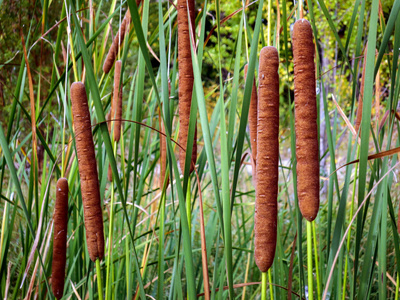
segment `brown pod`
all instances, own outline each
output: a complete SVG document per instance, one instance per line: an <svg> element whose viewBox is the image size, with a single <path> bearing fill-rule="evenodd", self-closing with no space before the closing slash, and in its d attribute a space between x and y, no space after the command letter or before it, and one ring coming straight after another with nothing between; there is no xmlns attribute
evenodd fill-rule
<svg viewBox="0 0 400 300"><path fill-rule="evenodd" d="M278 75L279 59L278 53L275 47L269 46L263 48L260 53L259 64L259 87L258 94L259 98L258 107L257 142L257 160L256 170L257 174L256 189L255 218L255 260L257 265L261 272L267 272L273 263L275 253L277 234L277 206L278 184L279 139L279 79Z"/></svg>
<svg viewBox="0 0 400 300"><path fill-rule="evenodd" d="M118 95L118 97L114 97L113 101L114 105L114 110L112 113L111 118L114 119L114 139L117 143L119 141L121 133L121 129L122 107L122 84L120 84L121 74L122 63L119 59L115 64L114 79L114 95Z"/></svg>
<svg viewBox="0 0 400 300"><path fill-rule="evenodd" d="M124 18L121 22L120 28L115 36L108 53L105 60L103 67L103 72L107 74L108 73L109 73L114 63L114 62L119 50L119 47L123 44L125 36L125 35L129 30L129 26L131 21L131 17L130 12L128 9Z"/></svg>
<svg viewBox="0 0 400 300"><path fill-rule="evenodd" d="M190 30L188 20L188 11L187 0L178 0L178 49L179 83L179 144L186 149L189 127L190 112L194 80L191 53ZM194 169L197 157L197 127L195 131L193 144L192 157L190 168L190 174ZM188 0L192 29L195 30L195 4L194 0ZM184 166L186 154L186 151L179 149L179 161L182 172L184 171Z"/></svg>
<svg viewBox="0 0 400 300"><path fill-rule="evenodd" d="M316 85L314 55L315 50L314 46L312 29L310 23L304 19L300 19L294 23L293 34L293 50L294 72L295 124L296 146L297 172L297 191L300 210L304 218L311 222L316 218L319 208L319 148L317 120Z"/></svg>
<svg viewBox="0 0 400 300"><path fill-rule="evenodd" d="M253 163L254 167L256 165L257 149L257 121L258 101L258 97L257 92L256 81L254 77L249 109L249 113L248 118L250 134L250 139L252 151L252 155ZM245 78L247 78L248 65L246 64L244 68Z"/></svg>
<svg viewBox="0 0 400 300"><path fill-rule="evenodd" d="M104 244L103 221L99 187L97 167L92 133L89 109L85 87L82 82L76 82L71 85L71 93L72 111L74 119L74 125L76 137L76 145L82 197L84 212L84 218L89 256L93 262L98 258L101 260L104 255Z"/></svg>
<svg viewBox="0 0 400 300"><path fill-rule="evenodd" d="M61 299L63 295L65 275L67 240L68 209L68 182L66 178L61 178L57 181L56 190L56 199L53 218L54 222L53 247L52 274L52 290L54 295L57 299Z"/></svg>

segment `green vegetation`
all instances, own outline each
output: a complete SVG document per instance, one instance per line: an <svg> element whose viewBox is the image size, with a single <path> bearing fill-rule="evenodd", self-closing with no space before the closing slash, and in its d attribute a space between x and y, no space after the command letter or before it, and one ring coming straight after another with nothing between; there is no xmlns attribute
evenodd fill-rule
<svg viewBox="0 0 400 300"><path fill-rule="evenodd" d="M0 299L52 299L53 221L57 179L67 177L69 187L68 208L67 256L63 299L270 299L399 299L400 250L397 218L400 198L398 179L399 116L397 110L400 91L400 0L388 1L308 1L303 4L303 17L310 21L316 44L316 63L320 180L320 205L317 219L306 224L298 208L294 114L293 58L290 29L302 11L290 1L271 1L271 11L267 0L247 1L197 0L194 42L191 46L194 85L186 145L177 145L179 130L178 103L179 84L177 11L171 1L143 1L138 8L134 1L47 1L13 1L1 2L0 23ZM258 83L258 59L261 48L270 43L279 51L279 175L277 243L273 265L268 272L261 273L254 260L254 206L255 200L248 121L253 79ZM87 246L76 146L79 135L73 127L70 87L74 81L84 81L88 99L98 174L104 232L104 258L91 261ZM120 82L123 87L122 127L119 143L110 132L106 116L110 111L114 79L114 66L107 75L102 69L107 53L128 9L132 22L116 56L122 61ZM197 129L197 158L195 172L179 169L179 148L186 149L186 162L190 162L196 125ZM166 178L160 177L160 123L165 127L167 159ZM362 116L359 133L354 130L359 99L364 58L365 64ZM107 179L109 165L112 172L112 183ZM248 67L247 81L243 76L246 63Z"/></svg>

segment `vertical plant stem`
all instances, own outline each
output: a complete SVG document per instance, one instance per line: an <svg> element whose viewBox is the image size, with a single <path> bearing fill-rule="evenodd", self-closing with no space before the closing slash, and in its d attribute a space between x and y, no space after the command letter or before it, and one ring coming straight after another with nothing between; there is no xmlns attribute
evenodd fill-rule
<svg viewBox="0 0 400 300"><path fill-rule="evenodd" d="M270 299L273 300L274 298L273 288L271 284L269 289L270 293ZM271 269L272 268L268 269L268 279L270 283L272 282L272 278Z"/></svg>
<svg viewBox="0 0 400 300"><path fill-rule="evenodd" d="M111 192L110 209L110 221L109 226L108 247L107 259L106 270L106 294L105 298L107 299L111 296L110 289L111 287L110 276L112 272L112 253L113 239L114 217L114 200L115 196L114 191L114 183L112 180L110 188ZM114 144L114 156L116 153L117 144L115 141Z"/></svg>
<svg viewBox="0 0 400 300"><path fill-rule="evenodd" d="M188 221L189 234L190 232L191 234L191 199L190 182L190 178L189 176L188 182L188 186L186 194L186 210Z"/></svg>
<svg viewBox="0 0 400 300"><path fill-rule="evenodd" d="M313 300L313 273L312 254L312 222L306 220L307 224L307 260L308 280L308 298L309 300Z"/></svg>
<svg viewBox="0 0 400 300"><path fill-rule="evenodd" d="M314 257L316 269L317 290L317 294L318 300L322 299L321 298L321 284L319 271L318 256L317 241L316 237L316 233L315 222L312 222L313 239L314 247Z"/></svg>
<svg viewBox="0 0 400 300"><path fill-rule="evenodd" d="M397 273L396 280L396 289L395 296L395 300L398 300L399 298L399 286L400 284L399 273Z"/></svg>
<svg viewBox="0 0 400 300"><path fill-rule="evenodd" d="M270 46L271 44L271 14L271 0L268 0L268 23L267 40L267 46Z"/></svg>
<svg viewBox="0 0 400 300"><path fill-rule="evenodd" d="M343 284L342 300L345 300L346 290L347 273L348 265L348 254L350 250L350 245L351 229L350 227L349 232L349 233L347 237L347 242L346 249L347 249L345 261L344 275ZM356 191L356 181L358 172L358 162L355 166L354 176L355 176L354 180L352 196L352 199L350 212L349 221L351 221L353 217L354 208ZM358 145L357 148L358 152L359 152L360 147ZM359 153L356 155L359 156Z"/></svg>
<svg viewBox="0 0 400 300"><path fill-rule="evenodd" d="M267 288L267 278L268 274L267 272L263 272L262 275L261 292L261 300L266 300L267 290L266 292Z"/></svg>
<svg viewBox="0 0 400 300"><path fill-rule="evenodd" d="M103 287L101 277L100 263L100 259L98 257L96 260L96 271L97 275L98 291L98 298L99 300L103 300Z"/></svg>
<svg viewBox="0 0 400 300"><path fill-rule="evenodd" d="M69 25L67 29L68 33L69 42L71 46L70 48L71 50L71 56L73 64L74 76L74 78L75 82L79 81L77 69L75 56L73 44L72 39L70 26L69 28ZM83 79L82 80L83 82Z"/></svg>

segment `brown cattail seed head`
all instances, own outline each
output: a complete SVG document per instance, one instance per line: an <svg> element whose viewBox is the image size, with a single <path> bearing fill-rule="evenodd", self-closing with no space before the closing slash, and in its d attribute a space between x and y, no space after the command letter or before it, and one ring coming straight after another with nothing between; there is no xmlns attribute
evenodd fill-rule
<svg viewBox="0 0 400 300"><path fill-rule="evenodd" d="M277 205L278 183L279 140L279 79L278 75L279 57L276 48L269 46L262 49L260 53L259 66L259 92L257 134L257 151L256 170L257 174L256 189L255 224L255 261L261 272L266 272L271 266L273 262L275 254L277 230Z"/></svg>
<svg viewBox="0 0 400 300"><path fill-rule="evenodd" d="M97 169L91 125L89 109L85 87L82 82L76 82L71 85L71 93L72 111L74 118L74 123L76 139L76 145L81 187L81 191L84 211L84 219L86 231L86 236L89 255L92 261L95 261L98 257L101 261L104 255L104 243L103 222Z"/></svg>
<svg viewBox="0 0 400 300"><path fill-rule="evenodd" d="M68 210L68 183L66 178L61 178L57 181L56 190L56 199L53 218L54 222L53 247L52 274L52 289L54 296L58 299L62 298L64 289L65 273L66 260L67 238Z"/></svg>
<svg viewBox="0 0 400 300"><path fill-rule="evenodd" d="M194 78L192 64L191 53L190 30L188 20L188 11L187 0L178 0L178 56L179 64L178 62L179 70L179 121L180 125L179 134L179 144L186 149L189 127L190 112L193 87ZM195 131L190 172L194 171L194 167L197 157L197 128ZM195 5L194 0L188 0L191 24L193 31L195 30ZM181 149L179 151L179 160L182 173L184 170L186 152Z"/></svg>
<svg viewBox="0 0 400 300"><path fill-rule="evenodd" d="M114 119L114 139L117 143L119 141L121 133L121 129L122 107L122 83L120 83L121 75L122 62L119 60L115 63L114 82L114 95L118 95L118 98L117 96L113 98L114 108L115 108L113 113L112 111L112 115L111 118Z"/></svg>
<svg viewBox="0 0 400 300"><path fill-rule="evenodd" d="M248 119L250 132L250 138L252 154L253 163L254 167L256 164L255 159L256 161L257 153L257 124L258 102L258 97L257 92L256 81L254 77L251 97L249 111ZM247 73L248 67L247 63L244 68L245 78L247 78ZM253 177L255 177L256 176L254 171Z"/></svg>
<svg viewBox="0 0 400 300"><path fill-rule="evenodd" d="M301 19L295 22L293 33L293 49L294 71L295 114L296 148L297 170L297 191L301 213L306 220L312 221L317 217L319 206L319 147L317 121L316 86L314 55L315 50L314 46L312 29L310 24L306 19Z"/></svg>
<svg viewBox="0 0 400 300"><path fill-rule="evenodd" d="M116 57L118 53L120 46L123 44L126 33L129 31L129 26L131 21L131 17L129 9L124 18L121 22L121 25L114 39L107 55L103 66L103 72L107 74L108 73L109 73L114 63Z"/></svg>

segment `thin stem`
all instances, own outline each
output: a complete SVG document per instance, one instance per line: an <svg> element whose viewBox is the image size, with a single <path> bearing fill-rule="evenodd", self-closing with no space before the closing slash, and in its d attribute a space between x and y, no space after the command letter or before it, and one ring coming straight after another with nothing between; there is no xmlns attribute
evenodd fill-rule
<svg viewBox="0 0 400 300"><path fill-rule="evenodd" d="M272 282L272 278L271 269L268 269L268 279L270 283ZM272 284L269 289L270 293L270 299L272 300L274 299L273 292Z"/></svg>
<svg viewBox="0 0 400 300"><path fill-rule="evenodd" d="M317 294L318 300L322 299L321 298L321 286L319 270L318 257L317 241L316 237L316 233L315 222L312 222L313 239L314 247L314 257L316 269L317 288Z"/></svg>
<svg viewBox="0 0 400 300"><path fill-rule="evenodd" d="M103 289L101 277L100 263L100 259L98 257L96 260L96 272L97 276L98 290L98 298L99 300L103 300Z"/></svg>
<svg viewBox="0 0 400 300"><path fill-rule="evenodd" d="M313 300L313 271L312 252L312 223L308 221L307 222L307 258L308 278L308 298L309 300Z"/></svg>
<svg viewBox="0 0 400 300"><path fill-rule="evenodd" d="M303 17L303 0L299 0L299 16L301 20Z"/></svg>
<svg viewBox="0 0 400 300"><path fill-rule="evenodd" d="M268 273L267 272L263 272L262 275L261 292L261 300L266 300L266 299L267 291L266 293L267 287L267 277Z"/></svg>
<svg viewBox="0 0 400 300"><path fill-rule="evenodd" d="M113 265L111 261L112 255L113 236L114 220L114 202L115 198L114 189L114 183L112 180L110 189L111 189L110 213L109 234L108 245L107 262L106 267L107 265L106 286L106 299L108 299L111 294L110 289L111 285L110 278L110 273L112 273L112 267ZM114 140L114 155L116 154L117 144Z"/></svg>
<svg viewBox="0 0 400 300"><path fill-rule="evenodd" d="M268 24L267 41L267 45L270 46L271 44L271 14L271 0L268 0Z"/></svg>
<svg viewBox="0 0 400 300"><path fill-rule="evenodd" d="M348 254L350 250L350 245L351 229L350 227L349 234L347 237L347 243L346 247L347 251L345 257L345 265L344 274L343 285L342 300L345 300L346 290L347 275L348 265ZM355 175L353 187L352 198L350 213L349 219L350 221L353 217L354 208L356 191L356 181L358 166L358 162L355 166L354 177ZM359 145L357 148L357 158L359 155Z"/></svg>

